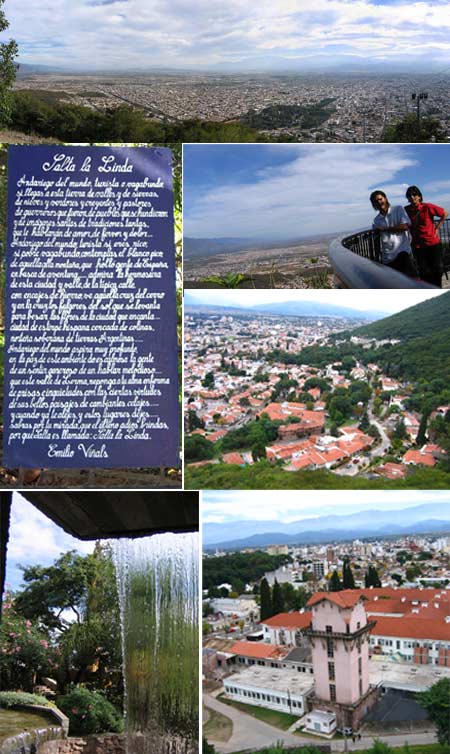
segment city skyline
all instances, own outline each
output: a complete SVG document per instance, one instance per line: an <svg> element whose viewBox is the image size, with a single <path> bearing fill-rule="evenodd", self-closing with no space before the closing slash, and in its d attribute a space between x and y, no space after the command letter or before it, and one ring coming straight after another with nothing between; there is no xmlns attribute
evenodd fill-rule
<svg viewBox="0 0 450 754"><path fill-rule="evenodd" d="M7 35L16 39L20 47L22 63L47 65L76 70L103 70L156 69L164 67L180 67L193 70L234 71L274 70L369 69L375 67L410 70L411 49L414 49L414 71L439 69L450 64L448 0L438 0L412 4L401 0L318 0L312 9L295 0L281 7L264 0L255 7L238 0L226 6L219 0L191 4L178 0L164 5L157 0L77 0L71 3L60 0L45 0L38 5L21 6L7 0L4 10L11 25ZM86 61L86 49L96 50L95 56Z"/></svg>
<svg viewBox="0 0 450 754"><path fill-rule="evenodd" d="M295 239L371 228L375 213L368 198L373 190L380 189L386 193L392 205L407 204L405 193L408 185L419 185L425 200L445 207L450 205L450 187L446 167L449 147L445 145L332 144L206 145L184 146L184 237L205 238L229 237L275 241Z"/></svg>

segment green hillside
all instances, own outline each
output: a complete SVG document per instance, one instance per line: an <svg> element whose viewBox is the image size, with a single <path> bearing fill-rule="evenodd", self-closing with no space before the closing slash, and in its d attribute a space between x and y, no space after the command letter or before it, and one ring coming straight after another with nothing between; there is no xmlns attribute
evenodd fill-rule
<svg viewBox="0 0 450 754"><path fill-rule="evenodd" d="M381 477L366 478L359 476L354 477L340 476L325 470L306 470L294 472L288 472L264 460L253 465L241 468L235 465L219 464L185 469L185 489L272 489L276 490L291 489L407 489L449 489L450 474L441 469L415 468L403 479L391 480Z"/></svg>
<svg viewBox="0 0 450 754"><path fill-rule="evenodd" d="M409 308L391 316L352 331L352 335L358 335L372 337L379 339L392 338L399 339L406 339L417 338L439 332L446 328L450 328L450 291Z"/></svg>
<svg viewBox="0 0 450 754"><path fill-rule="evenodd" d="M422 381L432 382L436 377L450 385L450 326L427 337L410 337L406 342L392 346L387 346L373 352L376 356L375 361L388 375L403 378L413 382Z"/></svg>

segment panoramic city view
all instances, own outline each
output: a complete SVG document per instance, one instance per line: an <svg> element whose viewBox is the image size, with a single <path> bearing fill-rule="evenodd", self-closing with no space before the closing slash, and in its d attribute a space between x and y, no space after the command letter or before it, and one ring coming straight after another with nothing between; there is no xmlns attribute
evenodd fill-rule
<svg viewBox="0 0 450 754"><path fill-rule="evenodd" d="M187 292L186 297L185 328L185 442L186 484L190 489L255 488L384 486L437 487L449 484L449 368L448 338L450 331L449 293L385 292L382 299L377 292L347 292L344 307L341 293L328 291L291 294L248 291L243 302L240 292Z"/></svg>
<svg viewBox="0 0 450 754"><path fill-rule="evenodd" d="M377 492L352 493L316 491L307 494L280 492L275 509L271 492L209 492L203 496L203 734L207 745L224 754L273 746L306 747L304 751L368 751L372 752L411 751L444 750L448 735L448 693L450 685L449 585L450 581L450 500L448 492Z"/></svg>
<svg viewBox="0 0 450 754"><path fill-rule="evenodd" d="M16 45L8 48L8 89L14 84L8 123L18 139L19 134L71 141L96 139L153 141L295 141L364 142L445 141L449 135L449 64L445 40L449 30L446 1L409 4L401 0L362 0L354 4L343 0L321 0L312 8L296 2L279 8L266 0L251 8L239 3L226 8L220 0L189 7L179 3L137 0L77 0L66 7L62 24L60 0L45 0L37 6L22 6L6 1L3 41ZM20 64L16 78L12 62ZM410 51L414 47L414 66Z"/></svg>

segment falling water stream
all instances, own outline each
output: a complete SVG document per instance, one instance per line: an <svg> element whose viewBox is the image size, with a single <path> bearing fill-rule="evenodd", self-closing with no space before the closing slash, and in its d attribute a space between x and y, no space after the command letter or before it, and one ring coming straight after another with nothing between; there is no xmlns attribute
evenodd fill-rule
<svg viewBox="0 0 450 754"><path fill-rule="evenodd" d="M198 623L198 534L181 534L165 533L137 539L118 539L112 543L120 602L125 696L125 720L127 735L127 754L189 754L198 751L198 655L199 648Z"/></svg>

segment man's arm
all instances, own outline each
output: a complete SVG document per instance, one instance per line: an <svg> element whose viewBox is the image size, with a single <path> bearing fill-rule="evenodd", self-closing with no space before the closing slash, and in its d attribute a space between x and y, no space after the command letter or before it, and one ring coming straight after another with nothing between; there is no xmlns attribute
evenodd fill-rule
<svg viewBox="0 0 450 754"><path fill-rule="evenodd" d="M381 233L385 232L392 233L401 233L410 229L410 225L406 223L400 223L395 225L386 227L381 227L375 226L374 229Z"/></svg>
<svg viewBox="0 0 450 754"><path fill-rule="evenodd" d="M438 208L442 211L437 215L437 216L441 217L437 223L436 222L435 229L437 233L445 220L449 215L449 212L442 208Z"/></svg>

